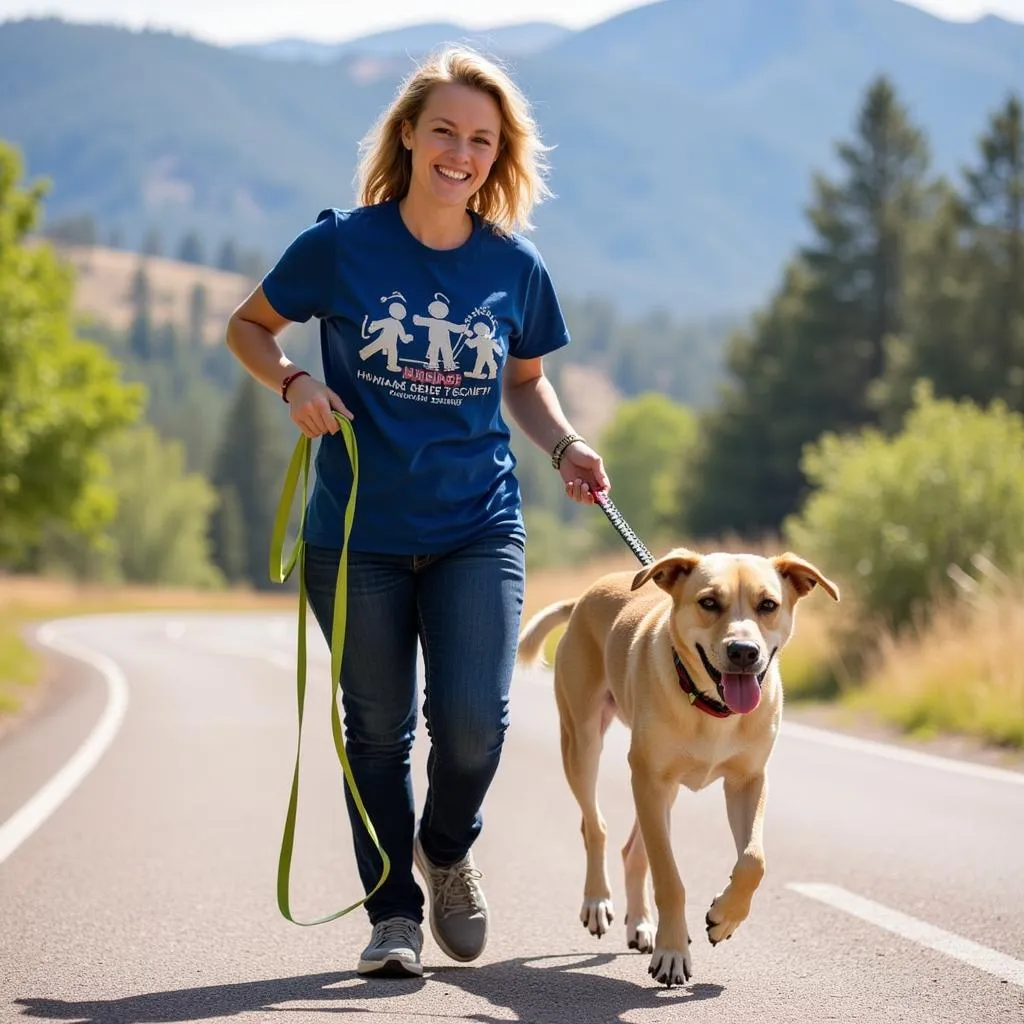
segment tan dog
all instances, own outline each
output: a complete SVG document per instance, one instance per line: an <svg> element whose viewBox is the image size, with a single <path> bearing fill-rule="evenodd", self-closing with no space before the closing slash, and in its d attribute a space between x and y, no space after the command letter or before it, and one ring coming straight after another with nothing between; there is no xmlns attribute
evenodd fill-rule
<svg viewBox="0 0 1024 1024"><path fill-rule="evenodd" d="M606 825L597 805L596 788L604 732L616 716L632 730L629 760L636 819L623 851L626 898L627 946L652 954L648 972L664 985L683 984L692 974L683 885L671 849L670 815L680 784L696 792L721 777L738 857L728 886L713 900L705 919L711 944L729 938L746 917L765 868L762 834L766 795L766 765L780 726L783 696L777 656L792 634L796 603L818 584L838 602L839 590L812 565L790 552L774 558L716 553L704 556L677 548L638 573L616 573L600 578L578 599L549 606L533 617L520 634L518 658L525 664L535 660L549 631L569 621L556 653L554 670L564 772L581 810L587 864L581 920L593 935L603 936L614 916L605 859ZM656 936L647 891L649 869L659 917Z"/></svg>

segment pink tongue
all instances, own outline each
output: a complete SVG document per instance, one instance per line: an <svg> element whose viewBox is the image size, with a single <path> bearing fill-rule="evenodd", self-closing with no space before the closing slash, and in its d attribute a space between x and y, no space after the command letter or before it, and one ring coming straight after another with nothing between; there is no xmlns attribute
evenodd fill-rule
<svg viewBox="0 0 1024 1024"><path fill-rule="evenodd" d="M751 673L723 673L722 678L722 686L725 704L735 713L748 713L756 708L760 702L761 692L756 676Z"/></svg>

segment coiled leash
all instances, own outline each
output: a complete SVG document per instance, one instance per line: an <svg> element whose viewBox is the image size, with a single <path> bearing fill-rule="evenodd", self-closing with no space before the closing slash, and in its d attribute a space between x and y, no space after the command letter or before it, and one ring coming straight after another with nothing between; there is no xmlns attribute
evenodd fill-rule
<svg viewBox="0 0 1024 1024"><path fill-rule="evenodd" d="M279 859L277 881L277 898L280 911L287 920L297 925L312 926L336 920L362 905L385 882L390 870L390 861L380 842L358 791L345 750L338 701L347 615L348 543L354 518L358 481L358 455L353 428L348 420L334 411L352 466L352 486L345 510L343 539L336 587L331 638L331 725L335 749L343 774L362 822L381 857L382 872L374 888L361 899L347 907L328 916L310 921L297 921L290 912L289 883L298 802L299 772L307 672L306 601L303 531L307 498L311 445L310 439L301 434L291 457L275 517L270 548L269 570L271 582L284 583L299 563L299 599L297 650L297 685L298 727L295 766ZM297 537L293 550L285 561L283 552L289 517L301 475L301 506Z"/></svg>
<svg viewBox="0 0 1024 1024"><path fill-rule="evenodd" d="M604 490L592 492L595 502L602 510L610 522L643 566L651 565L655 559L651 553L628 524L625 519Z"/></svg>

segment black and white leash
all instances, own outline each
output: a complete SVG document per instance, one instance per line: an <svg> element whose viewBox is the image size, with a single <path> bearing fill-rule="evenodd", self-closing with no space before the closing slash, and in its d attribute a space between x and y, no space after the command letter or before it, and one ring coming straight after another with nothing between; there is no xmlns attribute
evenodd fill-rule
<svg viewBox="0 0 1024 1024"><path fill-rule="evenodd" d="M651 553L628 524L623 516L605 491L594 491L594 497L595 501L605 514L609 521L632 551L643 566L651 565L655 559Z"/></svg>

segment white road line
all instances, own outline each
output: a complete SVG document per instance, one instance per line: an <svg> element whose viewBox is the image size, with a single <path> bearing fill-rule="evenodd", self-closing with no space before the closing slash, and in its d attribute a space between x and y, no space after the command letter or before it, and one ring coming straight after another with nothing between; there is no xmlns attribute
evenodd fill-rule
<svg viewBox="0 0 1024 1024"><path fill-rule="evenodd" d="M36 632L37 639L45 645L91 665L103 675L107 688L107 702L103 712L92 732L60 770L0 827L0 865L50 817L96 765L118 732L128 705L128 687L121 669L109 657L72 642L59 638L53 626L45 625Z"/></svg>
<svg viewBox="0 0 1024 1024"><path fill-rule="evenodd" d="M782 727L782 735L888 759L961 775L1024 786L1024 773L920 752L897 746L847 735L794 722L784 721Z"/></svg>
<svg viewBox="0 0 1024 1024"><path fill-rule="evenodd" d="M1024 987L1024 962L850 892L838 886L815 883L788 883L787 887L807 897L817 900L919 944L942 953L1008 982Z"/></svg>

